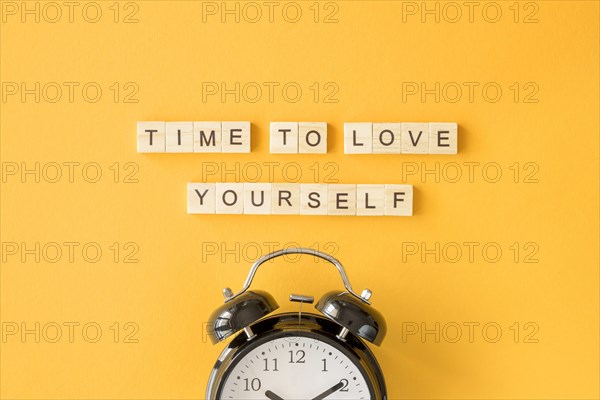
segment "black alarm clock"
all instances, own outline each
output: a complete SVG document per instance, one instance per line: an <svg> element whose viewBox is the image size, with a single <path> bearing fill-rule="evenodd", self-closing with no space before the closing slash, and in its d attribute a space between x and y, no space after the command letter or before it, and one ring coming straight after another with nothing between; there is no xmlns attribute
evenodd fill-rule
<svg viewBox="0 0 600 400"><path fill-rule="evenodd" d="M342 264L332 256L311 249L301 248L290 248L271 253L254 262L242 290L235 295L229 287L223 290L225 303L212 314L209 320L209 336L213 343L218 343L238 333L219 357L210 375L206 395L207 399L331 400L338 399L361 399L382 400L387 398L384 377L376 359L364 341L380 346L386 332L385 319L370 304L371 290L365 289L360 296L353 291ZM287 254L307 254L321 258L333 264L339 271L346 291L331 291L322 296L315 306L320 314L302 313L302 303L314 303L314 297L292 294L289 300L301 303L299 312L269 315L279 308L274 298L266 291L248 290L259 266L268 260Z"/></svg>

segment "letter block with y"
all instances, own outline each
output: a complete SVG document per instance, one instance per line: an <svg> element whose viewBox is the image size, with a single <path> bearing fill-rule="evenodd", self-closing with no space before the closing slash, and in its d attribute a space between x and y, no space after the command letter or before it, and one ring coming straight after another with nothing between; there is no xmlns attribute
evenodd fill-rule
<svg viewBox="0 0 600 400"><path fill-rule="evenodd" d="M215 183L188 183L188 214L215 214L216 210L216 187Z"/></svg>

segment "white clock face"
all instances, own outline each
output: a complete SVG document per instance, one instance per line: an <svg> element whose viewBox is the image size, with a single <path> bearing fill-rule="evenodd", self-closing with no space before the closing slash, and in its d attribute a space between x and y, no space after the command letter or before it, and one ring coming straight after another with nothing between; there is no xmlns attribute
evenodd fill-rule
<svg viewBox="0 0 600 400"><path fill-rule="evenodd" d="M335 346L314 337L294 336L286 336L267 341L250 350L233 366L220 390L220 399L314 400L355 399L370 399L371 395L366 379L355 362Z"/></svg>

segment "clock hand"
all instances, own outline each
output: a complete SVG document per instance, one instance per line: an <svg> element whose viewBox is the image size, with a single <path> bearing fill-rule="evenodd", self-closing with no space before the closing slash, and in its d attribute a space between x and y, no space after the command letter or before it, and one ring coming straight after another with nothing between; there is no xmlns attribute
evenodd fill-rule
<svg viewBox="0 0 600 400"><path fill-rule="evenodd" d="M331 394L337 391L343 387L344 387L344 383L340 382L318 395L311 400L322 400L329 396Z"/></svg>
<svg viewBox="0 0 600 400"><path fill-rule="evenodd" d="M273 400L284 400L284 399L280 397L271 391L269 390L268 389L265 393L265 395L268 399Z"/></svg>

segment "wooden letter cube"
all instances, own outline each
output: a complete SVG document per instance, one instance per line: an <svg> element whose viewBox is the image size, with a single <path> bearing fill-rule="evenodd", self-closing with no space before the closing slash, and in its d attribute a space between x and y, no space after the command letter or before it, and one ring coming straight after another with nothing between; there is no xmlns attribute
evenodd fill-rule
<svg viewBox="0 0 600 400"><path fill-rule="evenodd" d="M137 122L137 151L140 153L160 153L165 152L165 122L152 121Z"/></svg>
<svg viewBox="0 0 600 400"><path fill-rule="evenodd" d="M328 184L300 184L300 215L327 215L328 211Z"/></svg>
<svg viewBox="0 0 600 400"><path fill-rule="evenodd" d="M214 214L216 210L215 202L216 196L216 185L213 183L188 183L188 199L187 210L188 214Z"/></svg>
<svg viewBox="0 0 600 400"><path fill-rule="evenodd" d="M271 214L271 183L244 183L244 214Z"/></svg>
<svg viewBox="0 0 600 400"><path fill-rule="evenodd" d="M222 144L221 122L197 121L193 123L194 152L201 153L220 153L222 150L221 142Z"/></svg>
<svg viewBox="0 0 600 400"><path fill-rule="evenodd" d="M327 153L327 122L299 122L299 153L304 154L323 154Z"/></svg>
<svg viewBox="0 0 600 400"><path fill-rule="evenodd" d="M244 183L216 183L216 214L242 214L244 210Z"/></svg>
<svg viewBox="0 0 600 400"><path fill-rule="evenodd" d="M385 216L412 216L413 202L413 189L412 185L392 184L385 184Z"/></svg>
<svg viewBox="0 0 600 400"><path fill-rule="evenodd" d="M272 191L271 206L272 214L291 214L296 215L300 214L300 184L290 183L272 183Z"/></svg>
<svg viewBox="0 0 600 400"><path fill-rule="evenodd" d="M293 154L298 153L298 122L270 122L270 153L274 153Z"/></svg>
<svg viewBox="0 0 600 400"><path fill-rule="evenodd" d="M401 123L373 123L373 133L372 137L373 143L372 148L372 152L378 154L401 154Z"/></svg>
<svg viewBox="0 0 600 400"><path fill-rule="evenodd" d="M429 123L429 154L457 154L457 123Z"/></svg>
<svg viewBox="0 0 600 400"><path fill-rule="evenodd" d="M247 121L231 121L227 122L222 122L222 153L250 153L251 149L251 124Z"/></svg>
<svg viewBox="0 0 600 400"><path fill-rule="evenodd" d="M344 154L368 154L372 153L373 136L372 123L344 123Z"/></svg>
<svg viewBox="0 0 600 400"><path fill-rule="evenodd" d="M385 212L385 185L378 185L358 184L356 190L357 195L356 204L356 215L363 216L382 216Z"/></svg>
<svg viewBox="0 0 600 400"><path fill-rule="evenodd" d="M402 153L407 154L425 154L429 153L429 123L401 123L402 149Z"/></svg>
<svg viewBox="0 0 600 400"><path fill-rule="evenodd" d="M193 152L193 122L166 122L166 152L171 153L189 153Z"/></svg>
<svg viewBox="0 0 600 400"><path fill-rule="evenodd" d="M352 184L328 184L328 215L356 215L356 185Z"/></svg>

